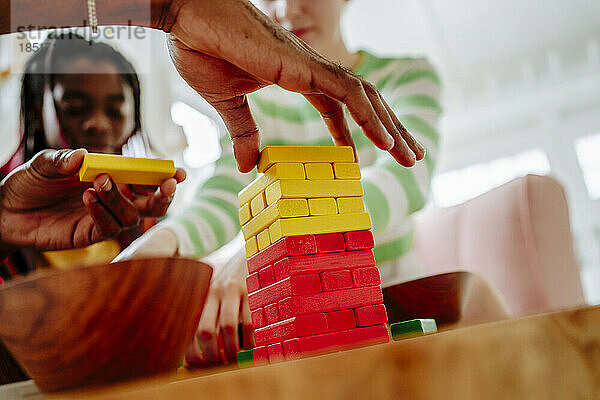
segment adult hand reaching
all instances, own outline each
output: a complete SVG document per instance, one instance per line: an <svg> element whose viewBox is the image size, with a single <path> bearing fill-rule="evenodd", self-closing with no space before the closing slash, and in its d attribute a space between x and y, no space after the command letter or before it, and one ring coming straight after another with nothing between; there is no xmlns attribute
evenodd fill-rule
<svg viewBox="0 0 600 400"><path fill-rule="evenodd" d="M232 137L235 155L240 171L248 172L256 165L259 149L259 134L246 100L246 94L275 83L285 89L303 94L321 114L337 145L354 145L345 119L342 104L346 105L353 118L378 148L389 151L401 165L410 166L424 157L425 150L406 130L374 86L351 72L324 58L298 38L264 15L248 0L153 0L147 1L127 0L103 0L103 7L98 8L98 20L107 25L131 24L161 29L169 33L169 48L173 62L183 78L220 113ZM0 9L8 11L0 14L0 34L31 29L36 26L79 26L85 11L85 4L79 0L62 0L58 3L21 0L18 7L10 8L11 0L0 0ZM150 6L150 21L144 18L147 12Z"/></svg>
<svg viewBox="0 0 600 400"><path fill-rule="evenodd" d="M77 174L86 151L80 150L45 150L37 154L32 160L18 168L5 178L0 185L0 244L16 246L30 246L45 250L51 250L81 247L115 236L122 231L137 225L143 216L159 217L165 214L176 188L176 184L185 180L185 172L179 169L174 178L166 179L156 191L140 195L118 186L105 174L97 176L91 188L89 183L80 182Z"/></svg>
<svg viewBox="0 0 600 400"><path fill-rule="evenodd" d="M354 145L344 117L342 103L346 105L353 118L378 148L389 151L401 165L410 166L424 157L425 151L406 130L374 86L351 72L325 59L302 41L263 14L247 0L173 0L159 19L162 26L157 26L170 33L168 45L173 62L183 78L220 113L229 131L233 142L234 153L240 171L248 172L256 165L259 149L259 133L246 99L246 94L275 83L285 89L303 94L312 105L320 112L337 145Z"/></svg>

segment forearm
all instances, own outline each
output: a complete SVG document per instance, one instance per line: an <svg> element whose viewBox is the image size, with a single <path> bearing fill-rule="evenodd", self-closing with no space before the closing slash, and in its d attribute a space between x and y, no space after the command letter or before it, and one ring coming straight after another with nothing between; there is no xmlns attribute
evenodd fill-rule
<svg viewBox="0 0 600 400"><path fill-rule="evenodd" d="M86 0L70 0L48 1L26 0L0 0L0 34L52 28L89 26L87 6ZM176 15L173 8L176 1L168 0L96 0L96 5L98 20L101 25L128 25L167 30L172 25L171 16Z"/></svg>

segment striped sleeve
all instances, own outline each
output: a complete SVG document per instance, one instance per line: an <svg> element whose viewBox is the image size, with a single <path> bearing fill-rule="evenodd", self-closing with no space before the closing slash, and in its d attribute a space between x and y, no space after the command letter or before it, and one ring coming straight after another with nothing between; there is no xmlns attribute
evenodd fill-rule
<svg viewBox="0 0 600 400"><path fill-rule="evenodd" d="M238 215L239 205L237 195L240 190L252 181L256 173L242 174L238 172L229 137L225 136L221 139L222 156L216 161L215 171L212 176L203 183L196 191L191 202L178 214L165 221L165 225L173 230L178 238L179 250L179 255L191 257L202 257L211 253L233 239L240 230Z"/></svg>
<svg viewBox="0 0 600 400"><path fill-rule="evenodd" d="M363 184L365 193L364 197L366 206L371 215L376 242L375 255L378 263L398 259L407 254L411 250L414 227L411 214L423 208L429 195L430 182L437 157L439 143L438 126L441 110L439 102L440 90L440 82L430 64L422 59L411 60L409 68L400 68L394 73L389 73L377 82L386 100L407 129L427 150L426 158L411 168L406 168L397 163L387 152L378 151L372 164L363 168ZM406 60L398 60L406 64Z"/></svg>

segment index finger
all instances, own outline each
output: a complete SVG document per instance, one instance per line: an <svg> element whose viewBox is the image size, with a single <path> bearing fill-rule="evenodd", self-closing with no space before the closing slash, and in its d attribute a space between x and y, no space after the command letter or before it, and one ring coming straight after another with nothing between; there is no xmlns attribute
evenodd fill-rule
<svg viewBox="0 0 600 400"><path fill-rule="evenodd" d="M323 95L317 94L305 94L304 97L318 110L327 126L336 146L349 146L353 147L356 156L358 153L346 121L343 108L340 102Z"/></svg>

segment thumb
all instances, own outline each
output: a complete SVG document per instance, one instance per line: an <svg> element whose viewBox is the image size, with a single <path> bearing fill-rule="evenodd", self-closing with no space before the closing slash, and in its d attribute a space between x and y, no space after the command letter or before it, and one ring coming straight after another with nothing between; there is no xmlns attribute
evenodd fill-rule
<svg viewBox="0 0 600 400"><path fill-rule="evenodd" d="M87 152L85 149L80 149L72 150L68 149L54 150L44 150L35 155L31 162L31 167L42 176L46 178L58 178L67 177L75 174L81 166L84 157Z"/></svg>
<svg viewBox="0 0 600 400"><path fill-rule="evenodd" d="M251 112L245 94L228 99L210 102L211 104L221 116L228 130L233 143L233 148L234 156L237 162L239 171L244 173L252 170L256 165L259 154L260 137L259 132Z"/></svg>

